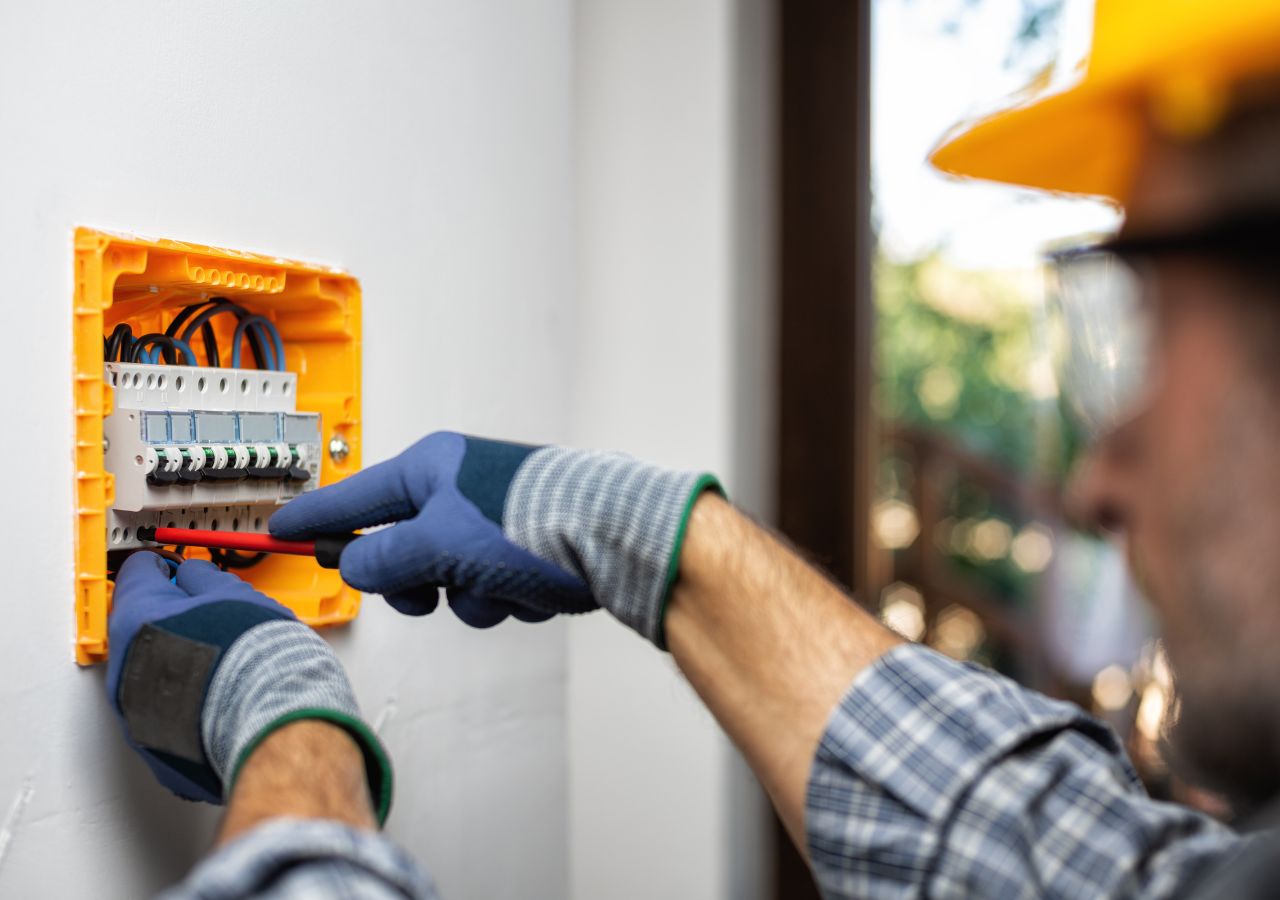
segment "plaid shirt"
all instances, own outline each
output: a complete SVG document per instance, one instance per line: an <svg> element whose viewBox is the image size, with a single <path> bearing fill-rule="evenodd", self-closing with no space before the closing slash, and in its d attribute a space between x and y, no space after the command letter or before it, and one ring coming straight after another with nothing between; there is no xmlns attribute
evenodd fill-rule
<svg viewBox="0 0 1280 900"><path fill-rule="evenodd" d="M1211 818L1178 805L1153 801L1147 796L1112 732L1074 705L1051 700L978 666L958 663L919 645L902 645L861 673L830 719L813 764L807 795L808 845L814 873L829 897L1164 897L1185 894L1195 877L1212 863L1239 851L1248 842Z"/></svg>
<svg viewBox="0 0 1280 900"><path fill-rule="evenodd" d="M1073 705L1050 700L977 666L958 663L918 645L902 645L862 672L831 716L814 760L807 796L808 849L816 877L827 897L1135 897L1154 898L1185 894L1198 874L1252 844L1212 819L1177 805L1153 801L1147 796L1111 731ZM331 823L279 820L259 828L208 857L168 898L302 897L435 898L431 882L414 861L385 838Z"/></svg>
<svg viewBox="0 0 1280 900"><path fill-rule="evenodd" d="M277 900L321 900L325 898L349 898L363 900L438 900L430 878L411 857L381 834L356 830L332 821L281 818L264 824L218 849L199 864L183 883L162 894L158 900L233 900L250 897Z"/></svg>

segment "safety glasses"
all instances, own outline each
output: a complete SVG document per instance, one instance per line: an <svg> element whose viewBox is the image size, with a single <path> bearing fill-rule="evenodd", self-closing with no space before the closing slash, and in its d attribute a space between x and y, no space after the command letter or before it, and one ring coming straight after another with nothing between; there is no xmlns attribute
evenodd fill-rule
<svg viewBox="0 0 1280 900"><path fill-rule="evenodd" d="M1192 229L1122 236L1099 244L1049 254L1049 307L1053 354L1063 395L1090 440L1101 438L1141 411L1141 399L1152 377L1153 306L1143 298L1149 280L1142 272L1155 260L1173 255L1208 257L1224 261L1252 275L1280 285L1280 210L1265 210L1218 220Z"/></svg>
<svg viewBox="0 0 1280 900"><path fill-rule="evenodd" d="M1139 398L1147 382L1151 337L1150 315L1142 300L1141 277L1124 258L1099 245L1055 253L1050 257L1049 316L1052 353L1062 395L1090 442L1107 435L1139 410Z"/></svg>

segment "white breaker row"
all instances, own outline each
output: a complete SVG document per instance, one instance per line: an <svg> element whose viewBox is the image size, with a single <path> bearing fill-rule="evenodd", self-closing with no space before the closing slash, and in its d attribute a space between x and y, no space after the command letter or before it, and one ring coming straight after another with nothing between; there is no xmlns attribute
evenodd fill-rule
<svg viewBox="0 0 1280 900"><path fill-rule="evenodd" d="M286 372L141 364L107 363L105 378L115 391L114 409L104 421L105 467L115 476L115 502L107 514L108 549L144 547L135 535L139 526L217 529L262 533L273 509L317 484L320 464L320 415L296 411L296 374Z"/></svg>

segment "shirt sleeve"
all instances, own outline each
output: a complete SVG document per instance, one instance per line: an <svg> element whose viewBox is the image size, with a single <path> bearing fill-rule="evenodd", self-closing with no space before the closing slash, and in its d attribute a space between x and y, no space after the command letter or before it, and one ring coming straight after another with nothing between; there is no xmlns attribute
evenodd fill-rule
<svg viewBox="0 0 1280 900"><path fill-rule="evenodd" d="M162 894L158 900L237 900L248 897L275 900L312 900L329 897L358 898L365 900L439 900L433 884L426 872L405 852L380 833L352 829L338 822L281 818L266 823L223 846L204 859L183 882Z"/></svg>
<svg viewBox="0 0 1280 900"><path fill-rule="evenodd" d="M1215 820L1182 806L1154 801L1146 793L1112 731L1071 704L1051 700L979 666L959 663L919 645L902 645L859 674L830 719L815 756L806 799L807 844L815 876L827 897L979 896L997 898L1046 897L1167 897L1179 892L1207 865L1239 849L1242 838Z"/></svg>

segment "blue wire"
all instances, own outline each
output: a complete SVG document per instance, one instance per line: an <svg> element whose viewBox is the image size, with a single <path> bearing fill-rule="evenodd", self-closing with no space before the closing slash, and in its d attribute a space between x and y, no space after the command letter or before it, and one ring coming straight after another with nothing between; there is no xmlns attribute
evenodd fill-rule
<svg viewBox="0 0 1280 900"><path fill-rule="evenodd" d="M144 349L141 354L141 362L148 364L159 364L165 347L164 342L157 340L152 340L150 349ZM171 338L176 349L182 352L192 366L198 365L195 354L190 346L186 342L176 338Z"/></svg>
<svg viewBox="0 0 1280 900"><path fill-rule="evenodd" d="M187 358L190 365L197 366L198 364L196 356L193 350L187 342L175 337L170 337L173 343Z"/></svg>
<svg viewBox="0 0 1280 900"><path fill-rule="evenodd" d="M218 300L201 312L187 325L182 334L182 339L189 342L198 330L214 316L223 313L235 313L239 319L241 313L248 312L238 305L225 300ZM266 365L267 361L264 355L262 362ZM238 367L238 361L232 367Z"/></svg>
<svg viewBox="0 0 1280 900"><path fill-rule="evenodd" d="M182 340L189 342L202 325L215 315L225 312L234 312L238 308L233 304L227 303L216 303L203 311L190 322L182 333Z"/></svg>
<svg viewBox="0 0 1280 900"><path fill-rule="evenodd" d="M239 368L241 364L241 345L246 332L252 329L252 333L257 335L260 342L266 333L253 316L247 316L238 321L233 337L231 367ZM269 341L262 343L263 358L262 362L265 368L275 370L276 366L274 346Z"/></svg>
<svg viewBox="0 0 1280 900"><path fill-rule="evenodd" d="M257 315L259 330L269 337L274 346L275 354L275 371L285 371L285 357L282 337L275 323L263 316Z"/></svg>
<svg viewBox="0 0 1280 900"><path fill-rule="evenodd" d="M239 320L233 337L232 358L232 368L240 368L241 345L246 329L250 327L256 326L271 339L271 359L268 363L268 367L277 371L283 371L284 354L282 339L277 329L271 321L260 315L254 314Z"/></svg>
<svg viewBox="0 0 1280 900"><path fill-rule="evenodd" d="M234 339L232 368L240 368L240 344L244 334L245 323L252 321L258 329L259 333L268 336L274 346L274 358L269 362L265 357L263 361L271 370L284 371L284 356L283 341L274 323L260 315L250 315L239 319ZM183 331L182 340L189 342L199 328L213 316L220 313L242 311L242 307L229 302L222 302L203 311L192 320ZM264 344L264 350L268 349Z"/></svg>

